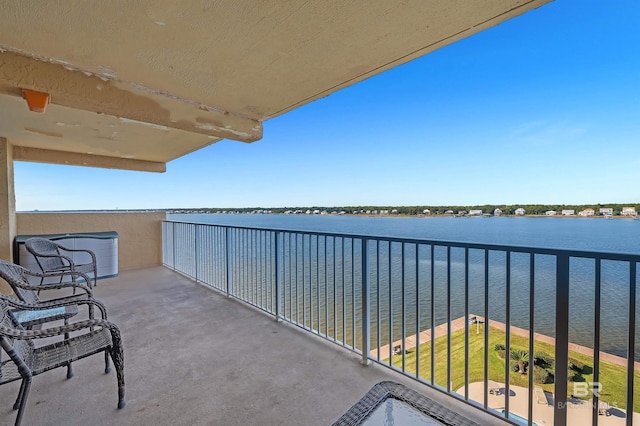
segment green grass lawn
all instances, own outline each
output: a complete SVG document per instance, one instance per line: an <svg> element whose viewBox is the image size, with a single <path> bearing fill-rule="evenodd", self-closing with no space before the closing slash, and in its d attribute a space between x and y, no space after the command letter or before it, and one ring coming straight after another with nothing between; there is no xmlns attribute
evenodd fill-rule
<svg viewBox="0 0 640 426"><path fill-rule="evenodd" d="M626 409L626 367L600 360L600 381L601 385L600 400L622 409ZM476 334L476 326L472 325L469 329L469 383L484 381L484 324L478 327L479 334ZM465 344L464 329L451 334L451 371L452 391L464 386L464 371L465 367L464 356ZM488 379L501 383L505 383L505 362L494 349L497 343L505 344L506 332L490 327L489 333ZM446 388L447 374L447 335L436 339L435 347L435 383ZM420 345L420 377L431 381L431 342ZM592 357L570 351L568 356L584 363L588 374L581 374L584 381L591 382L593 378L592 372L593 362ZM417 349L413 348L406 353L405 367L408 372L415 374ZM511 349L528 350L528 338L511 334ZM510 372L510 384L519 386L528 387L528 374L521 375L517 372ZM634 411L640 412L640 373L636 370L635 374ZM554 356L554 345L536 341L534 345L534 352L542 351ZM535 384L547 391L554 392L554 383ZM402 368L402 357L396 354L393 358L393 365ZM574 386L570 382L567 388L571 394Z"/></svg>

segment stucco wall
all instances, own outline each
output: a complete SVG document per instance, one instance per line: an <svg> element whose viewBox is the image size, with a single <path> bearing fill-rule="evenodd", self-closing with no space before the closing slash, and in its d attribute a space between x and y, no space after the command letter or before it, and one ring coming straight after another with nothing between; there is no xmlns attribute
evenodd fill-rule
<svg viewBox="0 0 640 426"><path fill-rule="evenodd" d="M153 212L149 213L127 212L120 212L116 213L17 213L17 235L73 233L116 231L119 235L118 246L118 258L119 270L158 265L162 263L162 236L161 223L166 217L166 213Z"/></svg>

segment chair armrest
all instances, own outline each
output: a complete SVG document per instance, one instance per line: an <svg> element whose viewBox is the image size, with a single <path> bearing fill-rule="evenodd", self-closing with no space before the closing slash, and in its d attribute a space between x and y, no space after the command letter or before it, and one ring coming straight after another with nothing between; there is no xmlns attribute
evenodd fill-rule
<svg viewBox="0 0 640 426"><path fill-rule="evenodd" d="M50 258L58 258L62 259L68 263L69 265L66 266L70 266L74 264L73 260L69 257L61 254L55 254L51 255L47 254L42 254L38 253L35 257Z"/></svg>
<svg viewBox="0 0 640 426"><path fill-rule="evenodd" d="M28 287L23 284L18 286L25 289L38 291L40 290L55 289L71 287L79 287L86 291L88 289L89 296L91 296L91 290L92 286L89 276L83 273L75 271L65 271L46 273L40 273L33 271L25 270L25 275L41 278L50 277L62 277L67 275L72 276L73 281L70 283L61 283L49 284L33 285L29 284ZM81 283L76 282L73 278L79 276L85 281L86 285Z"/></svg>
<svg viewBox="0 0 640 426"><path fill-rule="evenodd" d="M8 337L20 340L27 340L31 339L52 337L84 329L92 329L96 327L108 328L112 334L117 333L119 341L119 330L116 325L106 320L100 319L90 319L66 325L41 329L39 330L27 330L4 326L0 326L0 334L4 335Z"/></svg>
<svg viewBox="0 0 640 426"><path fill-rule="evenodd" d="M16 282L15 285L26 290L36 291L49 290L55 290L67 288L78 288L86 292L88 298L92 298L93 296L91 288L87 285L83 283L72 282L70 283L57 283L37 285L29 285L21 283Z"/></svg>
<svg viewBox="0 0 640 426"><path fill-rule="evenodd" d="M91 257L93 263L96 263L96 257L94 252L90 250L86 249L72 249L62 246L58 244L58 248L64 251L69 252L84 252L88 253ZM61 258L64 255L60 255Z"/></svg>
<svg viewBox="0 0 640 426"><path fill-rule="evenodd" d="M92 305L98 307L102 315L102 319L107 319L107 314L105 305L96 299L91 299L81 298L82 296L63 299L55 299L34 304L27 303L19 300L12 297L0 294L0 300L13 308L24 310L29 310L33 311L38 310L43 310L72 305Z"/></svg>

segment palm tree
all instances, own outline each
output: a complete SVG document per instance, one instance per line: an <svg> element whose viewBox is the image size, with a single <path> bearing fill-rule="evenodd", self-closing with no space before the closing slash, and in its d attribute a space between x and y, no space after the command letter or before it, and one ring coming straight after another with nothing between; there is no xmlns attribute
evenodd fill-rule
<svg viewBox="0 0 640 426"><path fill-rule="evenodd" d="M527 351L512 349L511 352L511 359L517 361L518 365L518 371L521 375L526 373L526 367L529 361L529 355Z"/></svg>

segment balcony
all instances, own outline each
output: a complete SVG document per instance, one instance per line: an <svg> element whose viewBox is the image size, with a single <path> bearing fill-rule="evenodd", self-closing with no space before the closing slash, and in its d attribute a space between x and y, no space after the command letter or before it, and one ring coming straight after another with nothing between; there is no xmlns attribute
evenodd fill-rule
<svg viewBox="0 0 640 426"><path fill-rule="evenodd" d="M327 425L335 421L376 383L385 380L399 381L416 389L423 387L391 371L377 366L363 367L357 356L285 323L278 323L271 317L234 299L230 299L162 266L123 271L118 277L102 280L96 288L96 295L107 305L110 319L120 326L125 344L125 371L127 406L118 411L115 374L104 375L101 356L91 357L74 363L75 377L67 381L65 369L57 369L38 376L34 379L23 424L54 425L118 424L123 425L157 424L162 425ZM0 425L12 425L16 416L11 408L20 384L14 382L0 387ZM432 397L442 400L447 397L432 390Z"/></svg>
<svg viewBox="0 0 640 426"><path fill-rule="evenodd" d="M635 312L636 303L621 304L615 315L622 318L627 354L606 347L607 298L601 294L613 276L627 299L635 302L638 256L373 237L163 222L163 261L167 267L152 267L122 272L119 277L101 281L95 293L108 307L111 320L120 325L124 336L127 408L116 411L116 377L102 374L99 360L90 358L76 363L76 377L67 381L63 370L40 375L34 381L25 418L27 424L309 424L331 424L375 384L386 379L400 382L482 424L517 424L521 417L530 419L531 424L632 424L638 413L627 418L624 406L612 406L607 417L599 413L598 395L589 387L591 399L571 396L572 356L586 347L573 344L576 298L592 319L583 330L592 331L595 350L586 351L593 381L611 384L611 364L622 372L613 380L622 390L621 405L632 406L638 401ZM521 375L504 365L497 368L493 365L494 340L503 342L505 354L522 346L535 354L550 336L555 364L555 384L536 386L531 372ZM4 422L12 424L11 403L18 391L18 383L0 386ZM554 309L550 317L541 315L540 289ZM576 296L572 290L579 281L591 290ZM612 399L606 388L600 399Z"/></svg>

